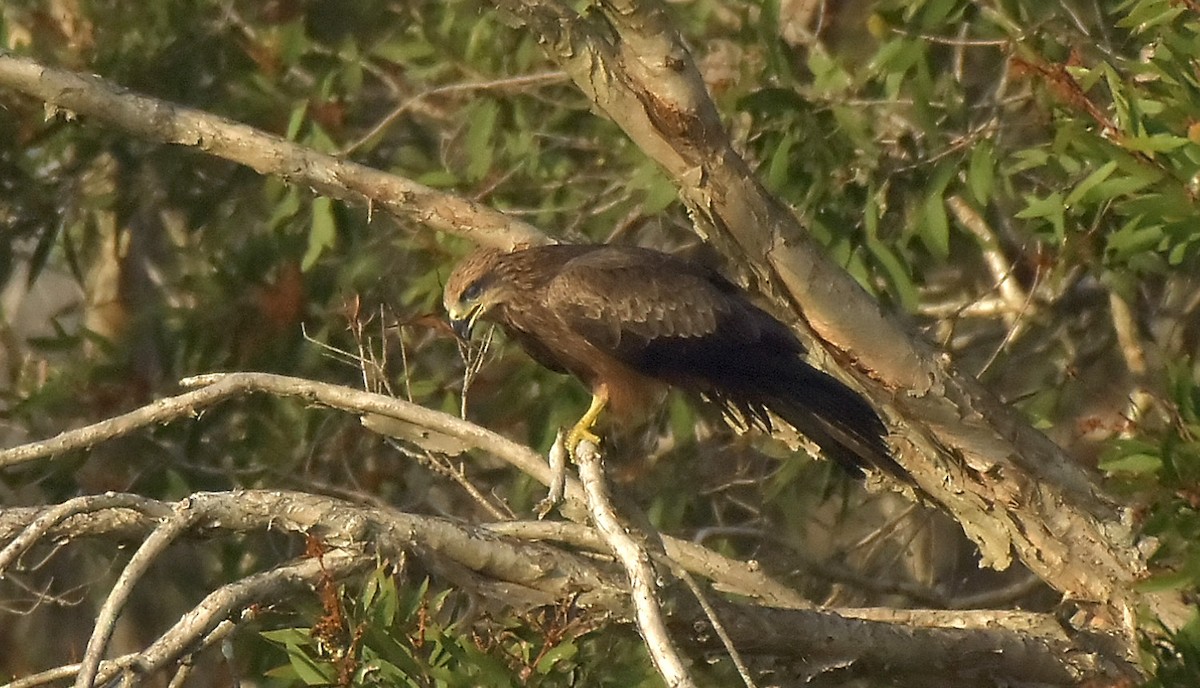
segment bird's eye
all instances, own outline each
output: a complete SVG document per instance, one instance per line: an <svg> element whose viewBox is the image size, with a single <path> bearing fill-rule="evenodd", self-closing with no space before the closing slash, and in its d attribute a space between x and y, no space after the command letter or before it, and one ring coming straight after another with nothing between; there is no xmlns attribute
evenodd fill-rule
<svg viewBox="0 0 1200 688"><path fill-rule="evenodd" d="M470 302L475 300L481 295L484 285L482 280L477 280L465 288L461 294L460 300L463 302Z"/></svg>

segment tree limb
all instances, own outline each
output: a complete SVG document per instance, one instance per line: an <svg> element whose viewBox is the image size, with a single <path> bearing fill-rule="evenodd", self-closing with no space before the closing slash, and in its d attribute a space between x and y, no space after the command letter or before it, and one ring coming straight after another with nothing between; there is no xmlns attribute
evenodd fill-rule
<svg viewBox="0 0 1200 688"><path fill-rule="evenodd" d="M145 676L165 669L170 665L223 639L237 627L228 618L254 604L286 599L298 589L310 589L326 576L339 580L360 572L374 563L374 559L367 555L337 550L326 554L321 559L310 558L281 565L268 571L260 572L221 587L209 594L191 610L183 615L171 628L143 650L100 662L93 683L106 684L125 671L134 671ZM83 663L76 663L37 673L7 684L2 688L28 688L82 675Z"/></svg>
<svg viewBox="0 0 1200 688"><path fill-rule="evenodd" d="M130 495L106 505L84 510L41 531L44 539L151 535L159 528L161 515L186 511L188 537L255 532L289 532L318 538L330 548L323 563L335 576L348 575L375 560L375 553L389 558L411 551L431 562L444 558L488 578L506 583L503 601L510 603L513 589L536 591L549 601L577 595L583 605L625 618L629 610L617 572L566 551L495 534L494 529L510 529L512 522L475 527L436 517L415 515L296 492L249 490L219 493L198 493L176 504ZM772 652L801 661L869 666L887 665L894 676L941 671L943 680L990 670L992 677L1067 686L1094 674L1127 675L1130 668L1111 662L1091 646L1104 639L1068 635L1052 615L1017 612L909 610L783 610L717 601L714 605L735 646L743 653ZM133 660L99 664L96 680L103 682L128 666L157 671L193 648L219 623L250 602L310 583L320 570L314 558L250 576L216 590ZM57 507L0 509L0 540L14 537ZM705 645L704 638L695 636L693 624L706 616L688 612L687 595L670 597L684 611L673 616L674 634ZM964 650L962 661L957 652L947 653L947 646ZM534 529L550 525L532 522ZM58 678L76 674L75 668Z"/></svg>
<svg viewBox="0 0 1200 688"><path fill-rule="evenodd" d="M805 339L820 343L871 397L894 414L894 445L923 492L951 514L980 548L983 564L1004 569L1015 551L1032 571L1066 596L1108 604L1113 622L1134 629L1133 609L1148 606L1170 628L1179 628L1193 613L1177 593L1148 593L1135 588L1147 569L1127 519L1091 477L1029 423L881 309L840 267L827 260L794 215L765 190L733 147L689 53L661 5L615 0L600 3L601 11L580 16L563 3L547 0L504 0L502 6L541 35L548 52L572 77L579 88L673 178L699 225L738 264L752 265L760 287L790 307Z"/></svg>
<svg viewBox="0 0 1200 688"><path fill-rule="evenodd" d="M630 592L637 628L642 635L655 666L668 686L675 688L690 688L696 685L684 665L683 661L668 632L658 592L657 576L648 551L631 535L631 531L622 524L609 497L601 457L594 444L586 440L579 444L574 454L585 493L592 522L604 541L623 568L630 583ZM566 453L564 437L560 431L555 448Z"/></svg>
<svg viewBox="0 0 1200 688"><path fill-rule="evenodd" d="M247 166L264 175L277 176L299 186L311 187L323 195L382 210L398 217L414 219L436 229L468 237L477 242L507 249L520 245L548 243L547 237L533 226L461 196L438 191L402 177L319 152L271 134L213 114L130 92L101 78L51 67L0 50L0 85L37 98L70 117L97 121L157 143L182 145Z"/></svg>

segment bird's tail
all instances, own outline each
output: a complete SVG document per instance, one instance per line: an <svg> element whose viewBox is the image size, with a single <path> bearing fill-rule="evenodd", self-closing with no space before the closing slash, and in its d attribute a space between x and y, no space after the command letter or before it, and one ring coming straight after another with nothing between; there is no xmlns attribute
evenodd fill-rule
<svg viewBox="0 0 1200 688"><path fill-rule="evenodd" d="M876 412L860 395L829 375L804 364L799 364L765 382L759 389L761 403L821 448L822 452L855 476L862 476L864 468L871 467L885 471L904 482L912 482L907 472L894 460L886 443L887 429Z"/></svg>

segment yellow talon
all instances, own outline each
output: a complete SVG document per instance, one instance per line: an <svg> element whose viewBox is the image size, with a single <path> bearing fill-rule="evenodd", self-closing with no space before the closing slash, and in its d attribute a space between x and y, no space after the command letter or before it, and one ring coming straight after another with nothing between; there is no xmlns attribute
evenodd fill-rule
<svg viewBox="0 0 1200 688"><path fill-rule="evenodd" d="M569 432L566 439L566 447L569 454L574 457L578 445L583 441L587 440L598 447L600 442L600 438L588 429L579 425L575 425Z"/></svg>
<svg viewBox="0 0 1200 688"><path fill-rule="evenodd" d="M566 448L569 455L573 457L579 444L586 439L598 447L601 441L600 437L591 431L599 416L608 402L608 391L606 386L601 386L599 390L594 393L589 409L572 428L569 432L566 439Z"/></svg>

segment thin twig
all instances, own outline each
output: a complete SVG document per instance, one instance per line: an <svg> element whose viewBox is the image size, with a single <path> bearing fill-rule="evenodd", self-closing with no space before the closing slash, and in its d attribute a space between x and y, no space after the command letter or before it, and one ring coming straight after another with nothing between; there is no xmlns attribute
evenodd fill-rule
<svg viewBox="0 0 1200 688"><path fill-rule="evenodd" d="M401 116L419 102L433 96L473 91L490 90L503 90L568 82L569 78L564 71L550 71L500 79L452 84L432 88L408 98L390 112L365 134L350 144L337 151L337 155L342 156L349 155L379 135L396 121Z"/></svg>
<svg viewBox="0 0 1200 688"><path fill-rule="evenodd" d="M1027 597L1035 591L1049 588L1041 579L1028 572L1025 576L1003 587L981 591L948 600L945 606L949 609L964 609L977 610L994 608L1013 604Z"/></svg>
<svg viewBox="0 0 1200 688"><path fill-rule="evenodd" d="M403 383L405 391L405 399L410 402L414 402L411 379L412 375L404 335L405 329L403 323L396 328L397 332L397 337L401 358ZM381 328L385 332L381 332L381 341L386 342L386 331L383 322L382 306L380 316ZM386 372L386 346L384 346L384 369Z"/></svg>
<svg viewBox="0 0 1200 688"><path fill-rule="evenodd" d="M680 567L673 567L673 573L684 582L700 605L705 614L737 670L747 688L757 688L749 669L718 616L716 611L708 601L703 591L691 575Z"/></svg>
<svg viewBox="0 0 1200 688"><path fill-rule="evenodd" d="M465 364L463 375L463 384L460 402L460 418L467 419L469 392L476 377L484 365L486 355L493 341L495 327L489 327L477 346L472 346L471 342L459 342L459 349L460 355Z"/></svg>
<svg viewBox="0 0 1200 688"><path fill-rule="evenodd" d="M498 521L511 520L515 517L512 512L506 508L502 509L494 504L467 478L464 465L460 463L457 467L450 465L449 461L426 450L413 450L394 440L388 440L388 444L394 449L404 455L414 460L434 473L450 479L462 489L494 519Z"/></svg>
<svg viewBox="0 0 1200 688"><path fill-rule="evenodd" d="M1004 254L996 235L987 222L965 199L958 195L951 195L946 200L946 205L961 225L977 238L985 262L1002 300L1010 307L1003 314L1007 325L1016 328L1018 315L1027 310L1028 297L1017 280L1013 266Z"/></svg>
<svg viewBox="0 0 1200 688"><path fill-rule="evenodd" d="M555 508L561 503L564 497L567 484L567 453L564 442L556 441L552 446L548 454L548 463L550 474L547 496L536 505L535 512L539 520L543 519Z"/></svg>

